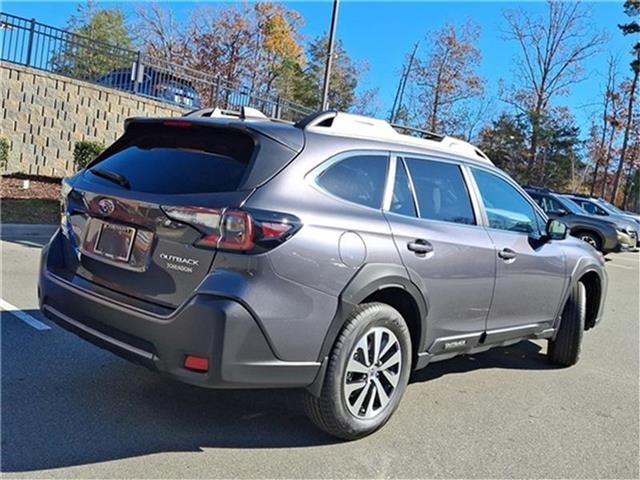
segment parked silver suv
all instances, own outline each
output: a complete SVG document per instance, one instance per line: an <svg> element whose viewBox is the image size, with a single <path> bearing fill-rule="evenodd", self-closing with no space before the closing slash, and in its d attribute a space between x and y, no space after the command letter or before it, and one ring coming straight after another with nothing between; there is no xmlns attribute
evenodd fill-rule
<svg viewBox="0 0 640 480"><path fill-rule="evenodd" d="M337 112L320 112L295 125L274 122L247 108L240 115L208 109L194 112L182 118L129 120L124 135L83 171L64 181L62 226L43 251L39 287L40 306L47 317L92 342L180 381L213 388L304 387L309 418L320 428L345 440L361 437L381 428L398 406L412 371L433 362L533 338L549 340L548 356L555 364L567 366L577 362L583 333L600 320L607 283L602 256L587 243L567 236L565 225L548 219L531 198L480 151L462 140L422 132L403 134L384 121Z"/></svg>

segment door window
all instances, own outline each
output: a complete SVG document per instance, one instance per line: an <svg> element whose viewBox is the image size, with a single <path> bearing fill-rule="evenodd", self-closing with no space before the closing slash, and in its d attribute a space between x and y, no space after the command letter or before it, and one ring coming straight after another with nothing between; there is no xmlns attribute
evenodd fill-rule
<svg viewBox="0 0 640 480"><path fill-rule="evenodd" d="M472 171L482 198L491 228L530 234L539 232L534 208L516 188L500 177L480 169L473 168Z"/></svg>
<svg viewBox="0 0 640 480"><path fill-rule="evenodd" d="M387 174L387 166L388 160L386 156L376 155L358 155L338 161L325 170L316 177L316 183L326 191L338 197L348 201L369 207L379 209L381 206Z"/></svg>
<svg viewBox="0 0 640 480"><path fill-rule="evenodd" d="M549 214L559 214L563 212L567 213L567 209L557 200L551 197L546 196L542 198L542 202L538 202L541 206L544 211Z"/></svg>
<svg viewBox="0 0 640 480"><path fill-rule="evenodd" d="M580 202L582 207L589 213L593 215L606 216L607 212L603 209L591 202L590 202L582 201L584 202Z"/></svg>
<svg viewBox="0 0 640 480"><path fill-rule="evenodd" d="M459 165L443 162L411 158L407 158L406 161L416 194L420 218L466 224L475 224L475 219L470 199Z"/></svg>

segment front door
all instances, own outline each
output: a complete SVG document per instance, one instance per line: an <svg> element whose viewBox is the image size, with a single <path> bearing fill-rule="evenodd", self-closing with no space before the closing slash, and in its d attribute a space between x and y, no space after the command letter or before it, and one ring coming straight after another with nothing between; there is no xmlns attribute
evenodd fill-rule
<svg viewBox="0 0 640 480"><path fill-rule="evenodd" d="M427 337L426 347L432 354L467 349L479 341L484 330L493 290L495 270L494 247L485 229L479 224L466 186L461 168L458 164L439 160L416 158L398 158L396 162L396 174L393 194L385 206L385 214L390 224L396 246L413 282L421 288L428 302Z"/></svg>
<svg viewBox="0 0 640 480"><path fill-rule="evenodd" d="M566 282L565 260L561 245L556 241L545 241L543 237L543 219L537 212L532 202L513 185L509 179L494 172L475 167L471 170L483 203L488 223L487 231L495 246L496 252L496 278L494 295L487 323L487 331L508 328L525 328L531 325L533 330L540 330L535 325L552 323L556 316Z"/></svg>

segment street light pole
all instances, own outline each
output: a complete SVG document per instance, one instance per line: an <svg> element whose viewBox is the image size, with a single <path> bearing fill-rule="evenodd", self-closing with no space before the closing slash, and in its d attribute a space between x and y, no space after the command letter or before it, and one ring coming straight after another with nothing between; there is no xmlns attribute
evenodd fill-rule
<svg viewBox="0 0 640 480"><path fill-rule="evenodd" d="M334 49L335 37L339 5L339 0L334 0L332 14L329 38L326 64L324 78L322 95L321 110L327 110L329 107L328 98L330 79Z"/></svg>

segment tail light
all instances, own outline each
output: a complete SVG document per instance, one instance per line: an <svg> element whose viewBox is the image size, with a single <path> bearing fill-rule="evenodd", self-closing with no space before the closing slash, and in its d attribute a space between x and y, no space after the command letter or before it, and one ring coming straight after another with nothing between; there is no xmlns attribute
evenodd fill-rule
<svg viewBox="0 0 640 480"><path fill-rule="evenodd" d="M282 243L292 236L301 226L300 220L295 216L281 213L258 210L224 209L215 209L199 207L182 207L164 206L162 208L166 215L173 220L193 226L202 233L202 237L196 241L195 245L208 248L253 253L259 253L270 249Z"/></svg>

